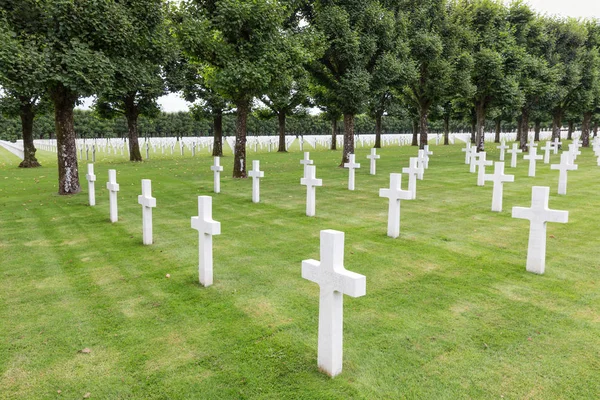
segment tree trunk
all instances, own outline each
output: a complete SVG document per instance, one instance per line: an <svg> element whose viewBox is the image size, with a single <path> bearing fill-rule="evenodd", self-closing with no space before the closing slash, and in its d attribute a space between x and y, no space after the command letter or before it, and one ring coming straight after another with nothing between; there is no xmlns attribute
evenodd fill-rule
<svg viewBox="0 0 600 400"><path fill-rule="evenodd" d="M519 144L520 144L522 136L522 116L520 115L516 118L517 126L517 135L516 139Z"/></svg>
<svg viewBox="0 0 600 400"><path fill-rule="evenodd" d="M285 127L286 121L286 116L285 112L281 111L278 114L279 139L279 145L278 152L287 152L286 147Z"/></svg>
<svg viewBox="0 0 600 400"><path fill-rule="evenodd" d="M39 167L41 166L35 156L36 150L33 140L33 129L34 113L33 109L34 105L31 103L31 99L27 98L21 97L20 112L20 116L22 124L22 131L24 151L24 160L19 165L20 168L28 168Z"/></svg>
<svg viewBox="0 0 600 400"><path fill-rule="evenodd" d="M476 109L477 125L476 139L477 149L479 153L485 151L485 133L484 133L486 113L486 108L483 102L481 102L476 105Z"/></svg>
<svg viewBox="0 0 600 400"><path fill-rule="evenodd" d="M138 122L139 110L135 102L135 93L127 95L124 99L125 109L125 115L127 120L129 145L130 161L142 161L138 138Z"/></svg>
<svg viewBox="0 0 600 400"><path fill-rule="evenodd" d="M59 84L50 91L54 106L55 114L55 125L57 145L58 170L59 184L59 194L64 195L75 194L80 192L77 156L73 115L74 106L79 96L61 84Z"/></svg>
<svg viewBox="0 0 600 400"><path fill-rule="evenodd" d="M471 112L471 143L474 144L476 143L476 136L477 124L476 126L477 121L476 112L474 107Z"/></svg>
<svg viewBox="0 0 600 400"><path fill-rule="evenodd" d="M450 117L449 115L445 115L443 119L444 139L444 145L449 145L449 133Z"/></svg>
<svg viewBox="0 0 600 400"><path fill-rule="evenodd" d="M420 144L419 146L421 150L424 146L428 144L428 115L429 105L421 105L420 108L419 122L420 134Z"/></svg>
<svg viewBox="0 0 600 400"><path fill-rule="evenodd" d="M554 110L553 111L552 132L552 140L558 139L560 140L561 139L561 135L562 119L563 113L561 109L556 109Z"/></svg>
<svg viewBox="0 0 600 400"><path fill-rule="evenodd" d="M222 110L214 110L213 119L213 151L212 153L213 157L223 157L222 130Z"/></svg>
<svg viewBox="0 0 600 400"><path fill-rule="evenodd" d="M522 114L521 115L521 128L520 149L524 152L529 151L528 147L527 146L528 141L529 123L529 117L528 110L524 108L524 109L521 110Z"/></svg>
<svg viewBox="0 0 600 400"><path fill-rule="evenodd" d="M497 118L495 121L495 143L500 143L501 129L501 125L502 121L501 118Z"/></svg>
<svg viewBox="0 0 600 400"><path fill-rule="evenodd" d="M581 137L582 141L582 146L588 148L590 144L590 127L591 121L593 114L592 112L585 112L584 115L582 125L582 133Z"/></svg>
<svg viewBox="0 0 600 400"><path fill-rule="evenodd" d="M572 140L572 136L574 129L574 122L575 121L571 120L569 121L568 122L568 135L567 140Z"/></svg>
<svg viewBox="0 0 600 400"><path fill-rule="evenodd" d="M332 124L332 135L331 146L331 150L337 150L337 118L333 118L331 122Z"/></svg>
<svg viewBox="0 0 600 400"><path fill-rule="evenodd" d="M419 123L418 119L414 119L413 122L413 133L411 146L418 146L418 137L419 127Z"/></svg>
<svg viewBox="0 0 600 400"><path fill-rule="evenodd" d="M382 122L382 113L378 112L377 111L375 118L375 143L374 148L381 148L381 142Z"/></svg>
<svg viewBox="0 0 600 400"><path fill-rule="evenodd" d="M541 124L541 120L537 119L535 121L535 126L534 141L539 142L540 140Z"/></svg>
<svg viewBox="0 0 600 400"><path fill-rule="evenodd" d="M344 145L342 161L339 167L344 167L344 164L348 162L348 155L354 153L354 114L344 114Z"/></svg>
<svg viewBox="0 0 600 400"><path fill-rule="evenodd" d="M247 178L246 165L247 162L246 157L246 142L247 120L250 108L250 100L246 99L241 99L236 102L237 113L236 130L235 152L234 161L233 178Z"/></svg>
<svg viewBox="0 0 600 400"><path fill-rule="evenodd" d="M593 130L594 134L594 138L597 137L598 133L598 123L596 120L594 123Z"/></svg>

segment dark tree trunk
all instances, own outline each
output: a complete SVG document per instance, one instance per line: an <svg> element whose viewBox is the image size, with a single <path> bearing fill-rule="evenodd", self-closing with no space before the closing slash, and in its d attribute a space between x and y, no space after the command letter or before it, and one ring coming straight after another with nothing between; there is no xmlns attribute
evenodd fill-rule
<svg viewBox="0 0 600 400"><path fill-rule="evenodd" d="M413 133L411 146L418 146L418 141L419 125L419 121L418 119L414 119L413 122Z"/></svg>
<svg viewBox="0 0 600 400"><path fill-rule="evenodd" d="M591 121L593 114L592 112L586 112L583 117L582 128L582 133L581 137L582 141L582 146L587 148L590 144L590 127Z"/></svg>
<svg viewBox="0 0 600 400"><path fill-rule="evenodd" d="M597 137L598 133L598 122L596 121L595 120L593 128L594 136L595 137Z"/></svg>
<svg viewBox="0 0 600 400"><path fill-rule="evenodd" d="M382 122L382 113L377 112L375 118L375 135L376 133L375 139L375 143L374 148L381 148L381 142Z"/></svg>
<svg viewBox="0 0 600 400"><path fill-rule="evenodd" d="M501 125L502 121L501 118L497 118L495 121L495 143L500 143L501 129Z"/></svg>
<svg viewBox="0 0 600 400"><path fill-rule="evenodd" d="M552 132L552 140L559 139L559 141L561 137L561 133L562 121L563 111L560 109L556 109L554 110L553 111Z"/></svg>
<svg viewBox="0 0 600 400"><path fill-rule="evenodd" d="M537 119L535 121L535 126L534 141L539 142L540 140L541 124L541 120Z"/></svg>
<svg viewBox="0 0 600 400"><path fill-rule="evenodd" d="M567 140L572 140L572 136L574 129L574 122L575 121L571 120L569 121L568 122L568 135Z"/></svg>
<svg viewBox="0 0 600 400"><path fill-rule="evenodd" d="M213 116L213 150L212 155L215 157L223 157L222 132L222 110L215 110Z"/></svg>
<svg viewBox="0 0 600 400"><path fill-rule="evenodd" d="M337 150L337 119L335 118L331 120L332 131L331 150Z"/></svg>
<svg viewBox="0 0 600 400"><path fill-rule="evenodd" d="M419 146L421 150L424 146L428 144L428 115L429 105L421 105L420 108L419 122L420 134L420 142Z"/></svg>
<svg viewBox="0 0 600 400"><path fill-rule="evenodd" d="M287 152L286 147L285 127L286 121L286 113L282 111L281 110L278 114L279 139L279 143L278 152Z"/></svg>
<svg viewBox="0 0 600 400"><path fill-rule="evenodd" d="M130 161L142 161L138 137L138 121L139 111L138 107L135 103L135 93L127 95L124 99L125 109L125 115L127 120L129 145Z"/></svg>
<svg viewBox="0 0 600 400"><path fill-rule="evenodd" d="M22 97L20 106L20 116L22 124L22 131L24 150L24 160L19 165L20 168L28 168L39 167L41 166L35 156L36 150L33 140L33 132L34 110L34 106L31 102L31 99Z"/></svg>
<svg viewBox="0 0 600 400"><path fill-rule="evenodd" d="M50 94L54 105L55 115L55 126L57 145L58 171L59 183L59 194L64 195L75 194L80 192L77 156L73 115L74 106L78 98L77 94L73 92L61 84L59 84L50 91Z"/></svg>
<svg viewBox="0 0 600 400"><path fill-rule="evenodd" d="M485 133L484 133L486 114L486 108L484 103L480 101L476 106L477 128L476 139L477 149L479 153L485 151Z"/></svg>
<svg viewBox="0 0 600 400"><path fill-rule="evenodd" d="M445 115L443 119L444 139L444 145L449 145L449 139L450 121L450 117L449 115Z"/></svg>
<svg viewBox="0 0 600 400"><path fill-rule="evenodd" d="M476 142L476 131L477 129L476 124L476 120L473 120L471 124L471 139L470 139L472 144L475 144Z"/></svg>
<svg viewBox="0 0 600 400"><path fill-rule="evenodd" d="M236 130L235 152L234 161L233 178L247 178L246 166L247 162L246 157L246 142L247 120L250 108L250 101L247 99L241 99L236 102L237 113Z"/></svg>
<svg viewBox="0 0 600 400"><path fill-rule="evenodd" d="M519 115L516 119L517 125L517 141L520 144L522 136L522 116Z"/></svg>
<svg viewBox="0 0 600 400"><path fill-rule="evenodd" d="M344 145L342 161L340 167L344 167L344 164L348 162L348 155L354 153L354 114L344 114Z"/></svg>
<svg viewBox="0 0 600 400"><path fill-rule="evenodd" d="M528 110L526 109L522 109L521 120L521 130L520 145L520 149L524 151L524 152L529 151L528 147L527 147L529 127L529 117Z"/></svg>

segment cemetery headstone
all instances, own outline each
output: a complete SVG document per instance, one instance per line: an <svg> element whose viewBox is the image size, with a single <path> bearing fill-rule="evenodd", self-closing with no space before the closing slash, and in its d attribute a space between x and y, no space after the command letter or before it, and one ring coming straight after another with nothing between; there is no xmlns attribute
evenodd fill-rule
<svg viewBox="0 0 600 400"><path fill-rule="evenodd" d="M538 157L537 152L537 147L530 147L529 150L529 154L522 157L526 160L529 160L529 169L528 176L531 177L535 177L536 173L536 164L537 160L539 160L543 159L543 156L539 155Z"/></svg>
<svg viewBox="0 0 600 400"><path fill-rule="evenodd" d="M307 177L307 166L308 166L313 164L313 160L310 160L310 153L308 152L304 152L304 156L303 160L300 161L300 164L303 164L304 168L304 174L303 176Z"/></svg>
<svg viewBox="0 0 600 400"><path fill-rule="evenodd" d="M212 236L221 234L221 229L220 222L212 220L212 198L209 196L198 196L198 217L191 217L191 227L199 232L199 280L202 285L207 287L213 284L213 255Z"/></svg>
<svg viewBox="0 0 600 400"><path fill-rule="evenodd" d="M518 154L523 152L522 150L518 148L518 144L514 143L511 150L506 151L511 154L511 168L516 168L517 166L517 160Z"/></svg>
<svg viewBox="0 0 600 400"><path fill-rule="evenodd" d="M361 168L359 163L358 165L355 161L355 155L353 154L349 154L348 157L349 162L344 164L344 167L349 169L348 190L352 190L351 191L355 190L355 169Z"/></svg>
<svg viewBox="0 0 600 400"><path fill-rule="evenodd" d="M95 206L95 185L96 177L94 173L94 165L92 164L88 164L87 173L86 178L88 182L88 191L89 205L91 206Z"/></svg>
<svg viewBox="0 0 600 400"><path fill-rule="evenodd" d="M307 189L306 208L306 215L310 217L315 216L316 204L316 186L322 186L322 179L316 179L316 167L313 165L305 165L306 173L304 177L305 178L301 178L301 185L305 185Z"/></svg>
<svg viewBox="0 0 600 400"><path fill-rule="evenodd" d="M376 155L376 148L372 148L371 151L370 155L366 156L368 157L366 158L370 160L370 175L376 175L376 159L380 159L380 155Z"/></svg>
<svg viewBox="0 0 600 400"><path fill-rule="evenodd" d="M500 154L499 159L500 161L504 161L505 159L505 151L510 147L506 145L504 139L503 141L502 139L501 144L502 145L495 147L500 150Z"/></svg>
<svg viewBox="0 0 600 400"><path fill-rule="evenodd" d="M486 160L486 152L479 152L477 161L478 171L477 186L484 186L485 184L485 170L486 166L490 166L493 165L493 161L489 160L490 161Z"/></svg>
<svg viewBox="0 0 600 400"><path fill-rule="evenodd" d="M401 172L408 174L409 178L408 189L412 194L412 199L416 199L416 192L417 176L422 172L422 168L417 167L417 161L418 161L416 157L411 157L409 161L409 168L403 168Z"/></svg>
<svg viewBox="0 0 600 400"><path fill-rule="evenodd" d="M117 195L119 189L119 185L116 181L116 170L110 169L108 173L109 178L107 184L107 188L109 191L109 201L110 217L110 221L113 223L118 221Z"/></svg>
<svg viewBox="0 0 600 400"><path fill-rule="evenodd" d="M502 212L503 194L503 186L504 182L514 182L514 175L504 175L505 163L503 162L495 162L494 165L494 174L485 174L485 181L492 181L493 183L492 211L497 212Z"/></svg>
<svg viewBox="0 0 600 400"><path fill-rule="evenodd" d="M565 195L567 194L567 182L568 178L567 175L568 171L577 170L578 166L570 163L570 155L566 152L561 153L561 160L560 164L552 164L551 167L552 170L559 170L559 175L558 194Z"/></svg>
<svg viewBox="0 0 600 400"><path fill-rule="evenodd" d="M253 179L252 188L252 201L255 203L259 203L260 199L260 179L264 177L264 172L260 170L260 160L253 160L253 169L247 174Z"/></svg>
<svg viewBox="0 0 600 400"><path fill-rule="evenodd" d="M401 200L413 200L413 193L409 190L406 191L401 189L401 182L402 174L390 174L390 187L386 189L380 189L380 197L385 197L389 199L388 218L388 228L387 235L393 238L397 238L400 233L400 220Z"/></svg>
<svg viewBox="0 0 600 400"><path fill-rule="evenodd" d="M156 207L156 200L151 194L151 180L147 179L142 179L142 195L138 195L138 204L142 205L143 215L143 245L151 245L153 242L153 233L152 208Z"/></svg>
<svg viewBox="0 0 600 400"><path fill-rule="evenodd" d="M220 174L223 170L223 168L220 164L220 157L216 156L214 158L214 164L210 168L214 173L214 192L216 193L220 193Z"/></svg>

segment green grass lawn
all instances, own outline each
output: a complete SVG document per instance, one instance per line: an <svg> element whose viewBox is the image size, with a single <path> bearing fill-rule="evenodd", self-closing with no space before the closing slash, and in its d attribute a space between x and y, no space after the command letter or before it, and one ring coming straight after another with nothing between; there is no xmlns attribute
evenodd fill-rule
<svg viewBox="0 0 600 400"><path fill-rule="evenodd" d="M351 399L451 399L464 398L597 399L600 393L600 170L590 149L582 149L578 171L569 172L568 196L557 196L558 172L540 163L536 178L527 177L527 163L520 159L518 169L505 169L516 176L516 182L505 184L503 213L491 213L492 186L476 187L476 174L470 174L459 146L436 146L423 182L419 180L416 201L402 201L401 237L387 238L387 199L378 197L378 189L389 186L389 173L399 172L418 151L414 147L382 148L376 176L368 175L367 147L359 149L355 193L347 190L347 170L338 169L341 153L322 150L310 154L325 185L317 189L317 217L305 217L305 187L300 186L302 154L295 148L287 154L248 152L248 161L259 158L266 177L261 181L261 204L251 203L251 180L231 180L232 156L223 158L222 194L213 194L209 155L152 157L148 162L131 164L120 157L97 155L96 207L87 206L86 161L80 162L81 195L58 197L55 154L38 151L43 169L21 170L15 157L0 148L0 399L82 398L88 392L96 399ZM345 231L345 268L367 276L367 296L344 301L344 371L333 380L317 369L318 285L301 278L301 260L319 257L319 231L326 228ZM532 186L551 186L550 208L569 211L569 224L549 224L546 275L539 276L525 272L529 221L510 218L512 206L529 206ZM213 217L221 222L222 234L214 238L214 286L205 289L198 284L198 237L189 220L197 214L197 196L213 195ZM142 179L151 179L157 207L154 211L154 246L142 246L141 208L137 203ZM118 169L120 221L109 223L107 169ZM488 159L498 160L496 145L489 144Z"/></svg>

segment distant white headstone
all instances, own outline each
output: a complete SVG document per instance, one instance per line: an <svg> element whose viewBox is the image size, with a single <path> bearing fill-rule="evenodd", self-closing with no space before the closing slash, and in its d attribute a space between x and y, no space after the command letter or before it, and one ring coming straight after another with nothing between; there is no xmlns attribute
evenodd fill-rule
<svg viewBox="0 0 600 400"><path fill-rule="evenodd" d="M199 280L202 285L206 287L212 285L213 281L213 260L212 235L219 235L221 232L220 222L212 220L212 198L209 196L198 196L198 217L191 217L191 227L199 232Z"/></svg>
<svg viewBox="0 0 600 400"><path fill-rule="evenodd" d="M550 153L553 147L551 142L550 141L546 141L545 146L540 149L544 150L544 162L545 164L549 164L550 162Z"/></svg>
<svg viewBox="0 0 600 400"><path fill-rule="evenodd" d="M138 195L138 202L143 208L143 245L151 245L153 242L152 208L156 207L156 199L151 196L151 180L143 179L142 182L142 195Z"/></svg>
<svg viewBox="0 0 600 400"><path fill-rule="evenodd" d="M493 165L493 161L490 161L486 160L486 152L479 152L478 155L477 163L478 169L478 173L477 186L484 186L485 184L485 170L486 166L490 166Z"/></svg>
<svg viewBox="0 0 600 400"><path fill-rule="evenodd" d="M411 190L406 191L401 189L401 182L402 174L390 174L390 188L386 189L380 189L380 197L385 197L389 199L388 218L388 230L387 235L393 238L397 238L400 233L400 211L401 207L400 200L413 200L413 194Z"/></svg>
<svg viewBox="0 0 600 400"><path fill-rule="evenodd" d="M552 143L553 152L555 155L558 154L558 151L560 147L562 144L563 143L559 141L559 138L555 138L553 142Z"/></svg>
<svg viewBox="0 0 600 400"><path fill-rule="evenodd" d="M500 155L499 159L500 161L504 161L505 159L505 151L510 147L506 145L504 139L503 141L502 139L501 144L502 145L495 147L500 150Z"/></svg>
<svg viewBox="0 0 600 400"><path fill-rule="evenodd" d="M322 179L316 179L316 167L313 165L305 165L306 171L305 177L301 179L301 185L305 185L307 187L306 210L306 215L310 217L315 216L316 202L316 186L322 186Z"/></svg>
<svg viewBox="0 0 600 400"><path fill-rule="evenodd" d="M538 274L543 274L545 270L546 242L546 226L547 222L568 223L568 211L564 211L552 210L548 208L549 196L549 187L540 187L534 186L532 189L532 203L531 208L513 207L512 214L513 218L527 219L530 220L530 230L526 271Z"/></svg>
<svg viewBox="0 0 600 400"><path fill-rule="evenodd" d="M424 145L423 152L424 150L424 161L423 165L424 169L428 169L428 168L430 157L428 157L434 154L433 152L429 150L429 145Z"/></svg>
<svg viewBox="0 0 600 400"><path fill-rule="evenodd" d="M117 195L119 189L119 185L116 181L116 170L110 169L108 173L109 178L107 184L107 188L109 191L109 199L110 217L110 221L113 223L118 221Z"/></svg>
<svg viewBox="0 0 600 400"><path fill-rule="evenodd" d="M469 142L467 142L465 148L461 149L462 152L465 152L465 164L470 164L471 150L471 143Z"/></svg>
<svg viewBox="0 0 600 400"><path fill-rule="evenodd" d="M518 148L518 144L514 143L511 150L506 151L510 154L511 154L511 168L516 168L517 166L517 160L518 154L523 152L522 150Z"/></svg>
<svg viewBox="0 0 600 400"><path fill-rule="evenodd" d="M470 173L476 173L477 160L478 156L477 147L475 146L471 146L470 151L469 164L470 162Z"/></svg>
<svg viewBox="0 0 600 400"><path fill-rule="evenodd" d="M313 160L310 159L310 153L308 152L304 152L304 156L303 160L299 161L301 162L299 163L304 165L304 175L306 178L307 174L307 166L309 165L313 165Z"/></svg>
<svg viewBox="0 0 600 400"><path fill-rule="evenodd" d="M343 358L343 294L353 297L365 296L366 292L366 276L348 271L344 268L344 233L332 230L323 230L320 234L320 261L310 259L302 261L302 277L318 284L320 289L318 339L318 367L332 378L342 373Z"/></svg>
<svg viewBox="0 0 600 400"><path fill-rule="evenodd" d="M372 148L371 151L370 155L366 156L368 157L366 158L370 160L370 175L376 175L376 159L380 159L380 155L376 155L376 148Z"/></svg>
<svg viewBox="0 0 600 400"><path fill-rule="evenodd" d="M253 168L248 174L248 176L252 177L253 181L252 188L252 201L255 203L259 203L260 199L260 179L264 177L264 172L260 170L260 160L253 160Z"/></svg>
<svg viewBox="0 0 600 400"><path fill-rule="evenodd" d="M497 162L493 164L495 165L494 174L485 174L485 181L493 181L493 192L492 207L492 211L497 212L502 212L503 194L503 182L514 182L514 175L504 175L505 162Z"/></svg>
<svg viewBox="0 0 600 400"><path fill-rule="evenodd" d="M420 169L418 174L417 177L420 181L424 179L425 161L425 151L421 149L419 151L418 149L417 162L417 167Z"/></svg>
<svg viewBox="0 0 600 400"><path fill-rule="evenodd" d="M360 164L355 163L355 155L353 154L348 154L348 160L349 162L344 164L344 167L349 169L348 190L355 190L355 169L356 169L360 168Z"/></svg>
<svg viewBox="0 0 600 400"><path fill-rule="evenodd" d="M531 177L535 177L536 173L536 164L537 160L542 160L543 156L541 155L537 156L537 147L530 147L529 150L529 154L522 157L526 160L529 160L529 171L528 176Z"/></svg>
<svg viewBox="0 0 600 400"><path fill-rule="evenodd" d="M418 168L417 164L418 160L414 157L411 157L409 163L409 168L403 168L401 172L408 174L409 178L408 189L412 194L412 199L416 199L416 190L417 179L418 175L422 173L422 168Z"/></svg>
<svg viewBox="0 0 600 400"><path fill-rule="evenodd" d="M573 170L577 170L578 166L570 163L570 155L566 152L561 153L561 160L560 164L552 164L551 167L552 170L559 170L559 175L558 194L565 195L567 194L567 172Z"/></svg>
<svg viewBox="0 0 600 400"><path fill-rule="evenodd" d="M220 157L214 157L214 162L213 166L210 167L211 169L214 173L214 192L216 193L220 193L220 174L223 170L223 168L220 164Z"/></svg>
<svg viewBox="0 0 600 400"><path fill-rule="evenodd" d="M88 164L88 171L86 177L86 178L88 182L89 204L91 206L95 206L95 185L96 177L94 173L94 165L92 164Z"/></svg>

